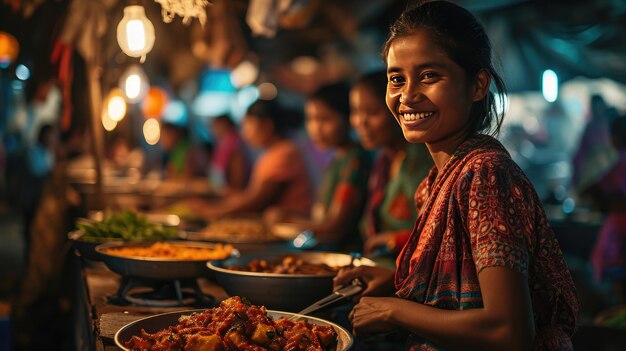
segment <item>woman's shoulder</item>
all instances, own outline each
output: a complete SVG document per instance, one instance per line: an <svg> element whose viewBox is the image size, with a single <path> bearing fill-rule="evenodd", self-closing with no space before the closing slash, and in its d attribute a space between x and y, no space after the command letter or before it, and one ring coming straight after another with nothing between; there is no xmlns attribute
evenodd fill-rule
<svg viewBox="0 0 626 351"><path fill-rule="evenodd" d="M475 171L480 169L487 170L508 172L509 171L518 171L520 168L503 145L496 139L490 136L481 135L463 144L455 154L461 161L464 170L471 171Z"/></svg>
<svg viewBox="0 0 626 351"><path fill-rule="evenodd" d="M530 181L524 172L512 158L503 145L493 137L483 136L472 145L472 146L461 151L459 166L460 169L458 181L464 184L464 180L483 186L487 186L490 184L499 184L499 186L516 184L518 188L526 192L530 193L535 191Z"/></svg>

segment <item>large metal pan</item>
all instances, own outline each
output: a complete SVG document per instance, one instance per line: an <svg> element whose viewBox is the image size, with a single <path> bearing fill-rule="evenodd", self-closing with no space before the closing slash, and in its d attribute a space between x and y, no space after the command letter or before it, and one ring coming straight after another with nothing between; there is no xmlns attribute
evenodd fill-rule
<svg viewBox="0 0 626 351"><path fill-rule="evenodd" d="M207 267L207 260L185 260L161 258L147 258L126 257L111 255L105 251L109 248L134 247L147 247L154 243L137 243L109 242L98 246L94 249L101 257L106 266L113 271L125 277L142 278L158 280L174 280L195 278L202 277L209 277L213 274ZM186 241L165 241L174 246L186 247L207 248L213 248L217 245L213 243ZM238 250L234 250L230 257L239 255Z"/></svg>
<svg viewBox="0 0 626 351"><path fill-rule="evenodd" d="M345 254L325 252L295 252L282 253L249 253L236 258L231 258L221 261L207 263L208 267L214 272L217 283L231 296L240 296L248 298L253 304L266 306L267 308L295 312L299 311L322 298L332 293L334 273L320 275L306 274L283 274L250 272L228 269L229 266L243 266L254 259L260 259L271 261L288 254L309 263L323 263L334 267L351 265L349 264L375 266L374 262L366 258L362 258L354 260L352 256Z"/></svg>
<svg viewBox="0 0 626 351"><path fill-rule="evenodd" d="M85 234L82 230L78 229L68 233L68 237L79 254L84 258L95 261L102 261L103 257L100 253L96 252L95 248L104 243L110 242L125 241L117 234L112 234L111 237L100 237L102 238L92 237L85 240ZM170 227L177 227L180 222L179 216L168 214L157 214L141 213L150 223L159 224ZM105 214L101 211L93 211L89 213L88 218L79 218L76 223L87 222L101 221L105 218ZM186 232L178 230L178 238L186 239ZM154 240L132 241L135 242L153 242Z"/></svg>
<svg viewBox="0 0 626 351"><path fill-rule="evenodd" d="M140 336L142 329L149 333L153 333L167 328L176 325L181 316L189 315L195 312L201 312L204 310L193 310L172 312L160 314L144 318L128 324L121 328L115 335L114 339L117 346L126 351L131 351L123 345L127 341L133 336ZM306 316L307 322L324 326L331 326L336 332L338 337L336 351L345 351L351 349L353 342L353 338L348 331L336 324L322 319ZM267 314L275 319L283 317L289 318L295 315L292 313L278 311L268 310Z"/></svg>
<svg viewBox="0 0 626 351"><path fill-rule="evenodd" d="M274 226L268 228L258 216L253 215L243 216L225 218L214 221L212 225L223 225L224 222L230 223L222 228L207 230L209 223L204 221L198 221L194 222L184 221L181 224L181 229L185 232L187 240L229 243L235 245L241 253L267 251L286 250L292 247L290 240L301 231L296 228L286 227L279 233L275 233ZM256 225L262 227L265 233L261 235L250 232ZM238 222L245 225L238 228L230 226L236 226Z"/></svg>

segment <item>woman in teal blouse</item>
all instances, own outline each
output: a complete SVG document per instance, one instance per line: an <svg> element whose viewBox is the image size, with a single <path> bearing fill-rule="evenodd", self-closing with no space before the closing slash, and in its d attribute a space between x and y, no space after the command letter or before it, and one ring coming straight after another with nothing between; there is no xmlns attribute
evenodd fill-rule
<svg viewBox="0 0 626 351"><path fill-rule="evenodd" d="M286 221L311 230L318 244L317 249L337 250L342 249L358 250L361 246L358 225L366 200L367 182L371 165L371 155L350 137L350 124L349 87L344 82L323 86L308 97L305 105L306 129L309 137L315 146L321 149L334 151L334 156L328 167L324 170L310 218L304 218L275 211L267 216L271 222Z"/></svg>

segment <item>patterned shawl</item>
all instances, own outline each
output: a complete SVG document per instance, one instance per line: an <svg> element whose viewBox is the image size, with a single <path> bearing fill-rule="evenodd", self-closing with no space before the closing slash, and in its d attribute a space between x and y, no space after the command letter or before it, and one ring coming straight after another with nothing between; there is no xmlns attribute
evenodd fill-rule
<svg viewBox="0 0 626 351"><path fill-rule="evenodd" d="M541 204L532 185L501 144L493 138L480 135L465 141L440 171L434 168L417 189L416 202L421 208L418 220L409 240L398 257L395 281L398 296L442 309L459 310L483 307L478 275L483 268L495 266L508 267L527 276L531 295L536 331L534 350L572 350L570 338L575 329L578 304L572 279L552 230L549 226ZM440 350L436 346L413 335L410 350Z"/></svg>

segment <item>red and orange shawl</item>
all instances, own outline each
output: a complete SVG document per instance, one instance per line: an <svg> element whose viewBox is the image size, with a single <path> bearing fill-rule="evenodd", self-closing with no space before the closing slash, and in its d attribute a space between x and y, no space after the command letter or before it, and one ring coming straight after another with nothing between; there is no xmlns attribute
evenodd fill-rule
<svg viewBox="0 0 626 351"><path fill-rule="evenodd" d="M470 138L464 142L439 172L435 167L417 189L416 200L421 209L415 227L409 240L398 257L395 281L398 296L438 308L453 310L479 308L483 307L478 275L485 267L502 266L515 270L528 277L536 330L534 350L572 350L570 338L575 329L578 303L573 282L554 234L548 223L541 203L532 185L501 144L492 137L481 135ZM437 346L413 335L410 350L439 350Z"/></svg>

